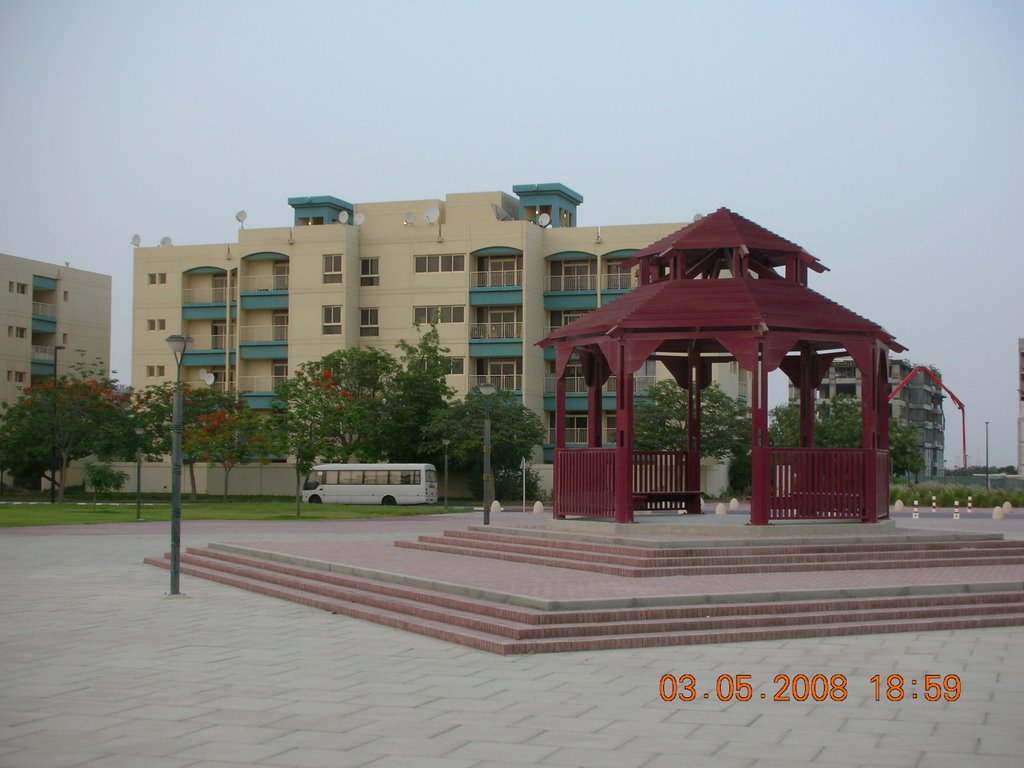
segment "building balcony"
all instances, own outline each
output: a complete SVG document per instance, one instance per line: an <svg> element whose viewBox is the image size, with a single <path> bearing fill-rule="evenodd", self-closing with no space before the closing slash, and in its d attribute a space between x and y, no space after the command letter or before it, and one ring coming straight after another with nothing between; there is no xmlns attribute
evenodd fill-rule
<svg viewBox="0 0 1024 768"><path fill-rule="evenodd" d="M498 389L508 391L521 391L522 387L522 374L508 374L506 375L473 375L469 376L469 384L472 389L483 383L487 383L494 384Z"/></svg>
<svg viewBox="0 0 1024 768"><path fill-rule="evenodd" d="M274 393L279 385L288 378L286 376L264 375L262 376L240 376L238 379L238 387L240 392L244 394L263 394Z"/></svg>
<svg viewBox="0 0 1024 768"><path fill-rule="evenodd" d="M545 278L545 283L544 290L550 292L575 291L596 291L597 287L597 275L550 275Z"/></svg>
<svg viewBox="0 0 1024 768"><path fill-rule="evenodd" d="M565 378L567 394L587 394L588 388L585 379L581 376L570 376ZM634 394L646 394L653 386L657 377L648 375L634 375ZM556 391L556 378L554 374L545 374L545 395L554 395ZM606 394L615 394L616 376L610 376L601 391Z"/></svg>
<svg viewBox="0 0 1024 768"><path fill-rule="evenodd" d="M287 291L289 287L289 275L254 275L252 276L242 276L240 283L240 288L242 293L251 293L271 291Z"/></svg>
<svg viewBox="0 0 1024 768"><path fill-rule="evenodd" d="M603 274L601 283L603 291L626 291L631 289L637 285L637 277L631 273L616 272Z"/></svg>
<svg viewBox="0 0 1024 768"><path fill-rule="evenodd" d="M228 295L227 288L223 287L219 287L205 286L207 287L185 288L182 289L181 300L183 305L194 304L225 304Z"/></svg>
<svg viewBox="0 0 1024 768"><path fill-rule="evenodd" d="M241 326L239 329L239 336L241 343L253 343L288 342L288 325L254 325L252 326Z"/></svg>
<svg viewBox="0 0 1024 768"><path fill-rule="evenodd" d="M470 323L470 338L476 340L513 339L522 339L522 323L518 322L487 322L483 323Z"/></svg>
<svg viewBox="0 0 1024 768"><path fill-rule="evenodd" d="M57 318L57 309L56 305L37 301L32 301L32 313L33 317L42 318Z"/></svg>
<svg viewBox="0 0 1024 768"><path fill-rule="evenodd" d="M31 350L31 360L35 363L47 363L52 367L55 356L55 347L51 346L32 345Z"/></svg>
<svg viewBox="0 0 1024 768"><path fill-rule="evenodd" d="M522 270L507 270L503 271L479 271L470 273L470 288L500 288L521 287L523 282L522 275Z"/></svg>

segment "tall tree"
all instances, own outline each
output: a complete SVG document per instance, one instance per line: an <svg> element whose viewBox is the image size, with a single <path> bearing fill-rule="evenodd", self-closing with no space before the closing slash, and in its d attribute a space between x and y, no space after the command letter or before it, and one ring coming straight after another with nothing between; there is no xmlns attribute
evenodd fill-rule
<svg viewBox="0 0 1024 768"><path fill-rule="evenodd" d="M517 481L521 459L530 458L536 448L542 444L545 432L540 418L532 411L521 404L513 393L504 390L486 396L473 389L464 399L434 413L424 432L423 451L428 452L440 451L444 439L450 440L449 451L450 460L455 467L470 470L470 490L482 496L483 430L485 411L491 414L491 461L497 495L512 498L517 496ZM533 476L530 491L536 494L536 478Z"/></svg>
<svg viewBox="0 0 1024 768"><path fill-rule="evenodd" d="M386 422L389 401L398 364L388 352L374 348L349 348L331 353L316 363L320 370L331 377L334 384L349 395L346 405L342 412L341 431L336 452L323 457L328 460L345 461L353 457L363 461L381 460L387 456L387 436L380 426Z"/></svg>
<svg viewBox="0 0 1024 768"><path fill-rule="evenodd" d="M224 471L223 501L227 501L230 474L233 468L241 464L256 462L266 462L273 453L274 439L266 416L250 408L240 399L227 400L223 409L198 415L194 428L182 445L189 454L202 460L221 465Z"/></svg>
<svg viewBox="0 0 1024 768"><path fill-rule="evenodd" d="M652 386L646 397L638 400L634 412L634 445L637 450L669 450L682 451L687 449L687 427L688 411L687 392L673 381L665 380ZM718 385L713 383L701 391L701 444L702 456L723 460L749 451L751 423L748 406L723 392Z"/></svg>
<svg viewBox="0 0 1024 768"><path fill-rule="evenodd" d="M861 405L858 400L848 395L840 395L830 401L819 403L816 409L815 446L823 448L860 448L862 441ZM900 424L894 417L889 419L889 449L892 474L897 475L920 472L924 465L924 459L918 444L919 434L917 426ZM769 431L773 445L784 447L795 447L799 445L799 406L795 404L779 405L772 410Z"/></svg>
<svg viewBox="0 0 1024 768"><path fill-rule="evenodd" d="M67 469L71 461L96 453L104 458L110 456L117 442L115 436L127 430L128 416L123 406L125 398L98 364L75 363L69 373L24 389L15 404L3 404L3 427L0 431L0 462L22 481L48 475L52 450L56 458L56 477L50 477L50 481L56 484L57 499L63 501L66 485Z"/></svg>
<svg viewBox="0 0 1024 768"><path fill-rule="evenodd" d="M174 382L166 382L133 392L131 398L132 418L134 425L142 427L144 431L141 440L143 452L149 460L157 460L171 453ZM197 498L195 471L196 455L187 450L187 446L193 443L194 434L199 427L200 417L229 409L235 399L234 395L209 387L192 387L182 382L183 462L188 468L192 500Z"/></svg>
<svg viewBox="0 0 1024 768"><path fill-rule="evenodd" d="M294 457L296 473L295 499L297 516L301 515L301 483L320 457L335 457L343 454L344 414L351 396L336 383L333 375L321 360L304 362L292 377L285 380L278 386L274 405L276 430L282 442L281 451Z"/></svg>
<svg viewBox="0 0 1024 768"><path fill-rule="evenodd" d="M436 450L424 455L423 430L436 413L447 407L454 391L447 383L447 376L450 372L449 349L441 346L436 326L432 326L427 332L421 334L415 345L402 340L398 344L401 354L387 402L387 418L382 430L386 437L386 454L389 461L398 462L436 461L443 455Z"/></svg>

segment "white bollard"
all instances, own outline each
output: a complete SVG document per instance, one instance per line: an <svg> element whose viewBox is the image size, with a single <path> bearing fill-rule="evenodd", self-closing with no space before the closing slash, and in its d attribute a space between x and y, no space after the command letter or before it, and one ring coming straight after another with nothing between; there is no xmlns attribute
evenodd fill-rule
<svg viewBox="0 0 1024 768"><path fill-rule="evenodd" d="M715 514L718 515L726 515L726 505L723 503L719 503L716 505Z"/></svg>
<svg viewBox="0 0 1024 768"><path fill-rule="evenodd" d="M1004 519L1005 515L1003 508L999 506L993 507L992 516L993 520L1000 520Z"/></svg>
<svg viewBox="0 0 1024 768"><path fill-rule="evenodd" d="M901 499L897 499L894 505L894 511L899 512L904 511L905 506Z"/></svg>
<svg viewBox="0 0 1024 768"><path fill-rule="evenodd" d="M937 510L937 498L934 494L932 497L932 501L931 505L932 507L932 511L934 514Z"/></svg>
<svg viewBox="0 0 1024 768"><path fill-rule="evenodd" d="M535 514L544 513L544 506L542 502L538 500L533 506L533 513Z"/></svg>
<svg viewBox="0 0 1024 768"><path fill-rule="evenodd" d="M503 511L501 505L498 500L494 500L491 505L490 510L491 513L498 513Z"/></svg>
<svg viewBox="0 0 1024 768"><path fill-rule="evenodd" d="M1005 515L1009 515L1012 510L1012 506L1009 501L1004 501L1002 508Z"/></svg>
<svg viewBox="0 0 1024 768"><path fill-rule="evenodd" d="M968 496L967 505L967 510L969 514L972 513L973 502L973 498L972 496Z"/></svg>
<svg viewBox="0 0 1024 768"><path fill-rule="evenodd" d="M729 510L734 512L739 510L739 502L737 498L732 498L729 503Z"/></svg>
<svg viewBox="0 0 1024 768"><path fill-rule="evenodd" d="M955 500L954 505L954 510L953 519L957 520L960 519L960 513L959 500Z"/></svg>
<svg viewBox="0 0 1024 768"><path fill-rule="evenodd" d="M915 499L913 503L914 505L913 516L912 514L913 519L919 519L919 500Z"/></svg>

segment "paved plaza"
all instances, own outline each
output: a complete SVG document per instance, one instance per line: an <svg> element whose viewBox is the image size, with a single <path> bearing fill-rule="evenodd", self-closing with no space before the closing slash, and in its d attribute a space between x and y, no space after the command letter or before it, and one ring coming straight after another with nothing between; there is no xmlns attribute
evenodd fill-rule
<svg viewBox="0 0 1024 768"><path fill-rule="evenodd" d="M240 766L476 768L522 766L769 768L865 766L1020 768L1024 761L1024 629L992 629L501 657L184 576L181 597L167 598L168 572L142 564L142 559L168 549L168 524L142 524L0 531L0 767L236 768ZM366 546L481 521L467 515L333 523L184 523L183 544L195 546L216 542L366 542ZM776 694L798 694L797 675L829 679L825 701L775 701ZM956 529L1024 536L1019 520L996 521L979 513ZM693 701L664 701L658 690L666 674L681 694L692 676ZM959 678L959 696L926 701L926 674L951 688ZM949 530L949 517L911 521L904 515L898 526ZM750 701L719 701L733 684L750 681ZM902 701L886 700L886 678L903 676ZM501 513L503 526L530 522L526 513Z"/></svg>

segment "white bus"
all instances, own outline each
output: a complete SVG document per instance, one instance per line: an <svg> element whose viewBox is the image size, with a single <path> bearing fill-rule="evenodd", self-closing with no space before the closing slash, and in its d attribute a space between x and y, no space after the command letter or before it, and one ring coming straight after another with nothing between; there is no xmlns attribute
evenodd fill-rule
<svg viewBox="0 0 1024 768"><path fill-rule="evenodd" d="M309 503L338 503L400 505L436 503L438 486L436 468L430 464L322 464L314 467L307 477L303 486L302 501Z"/></svg>

